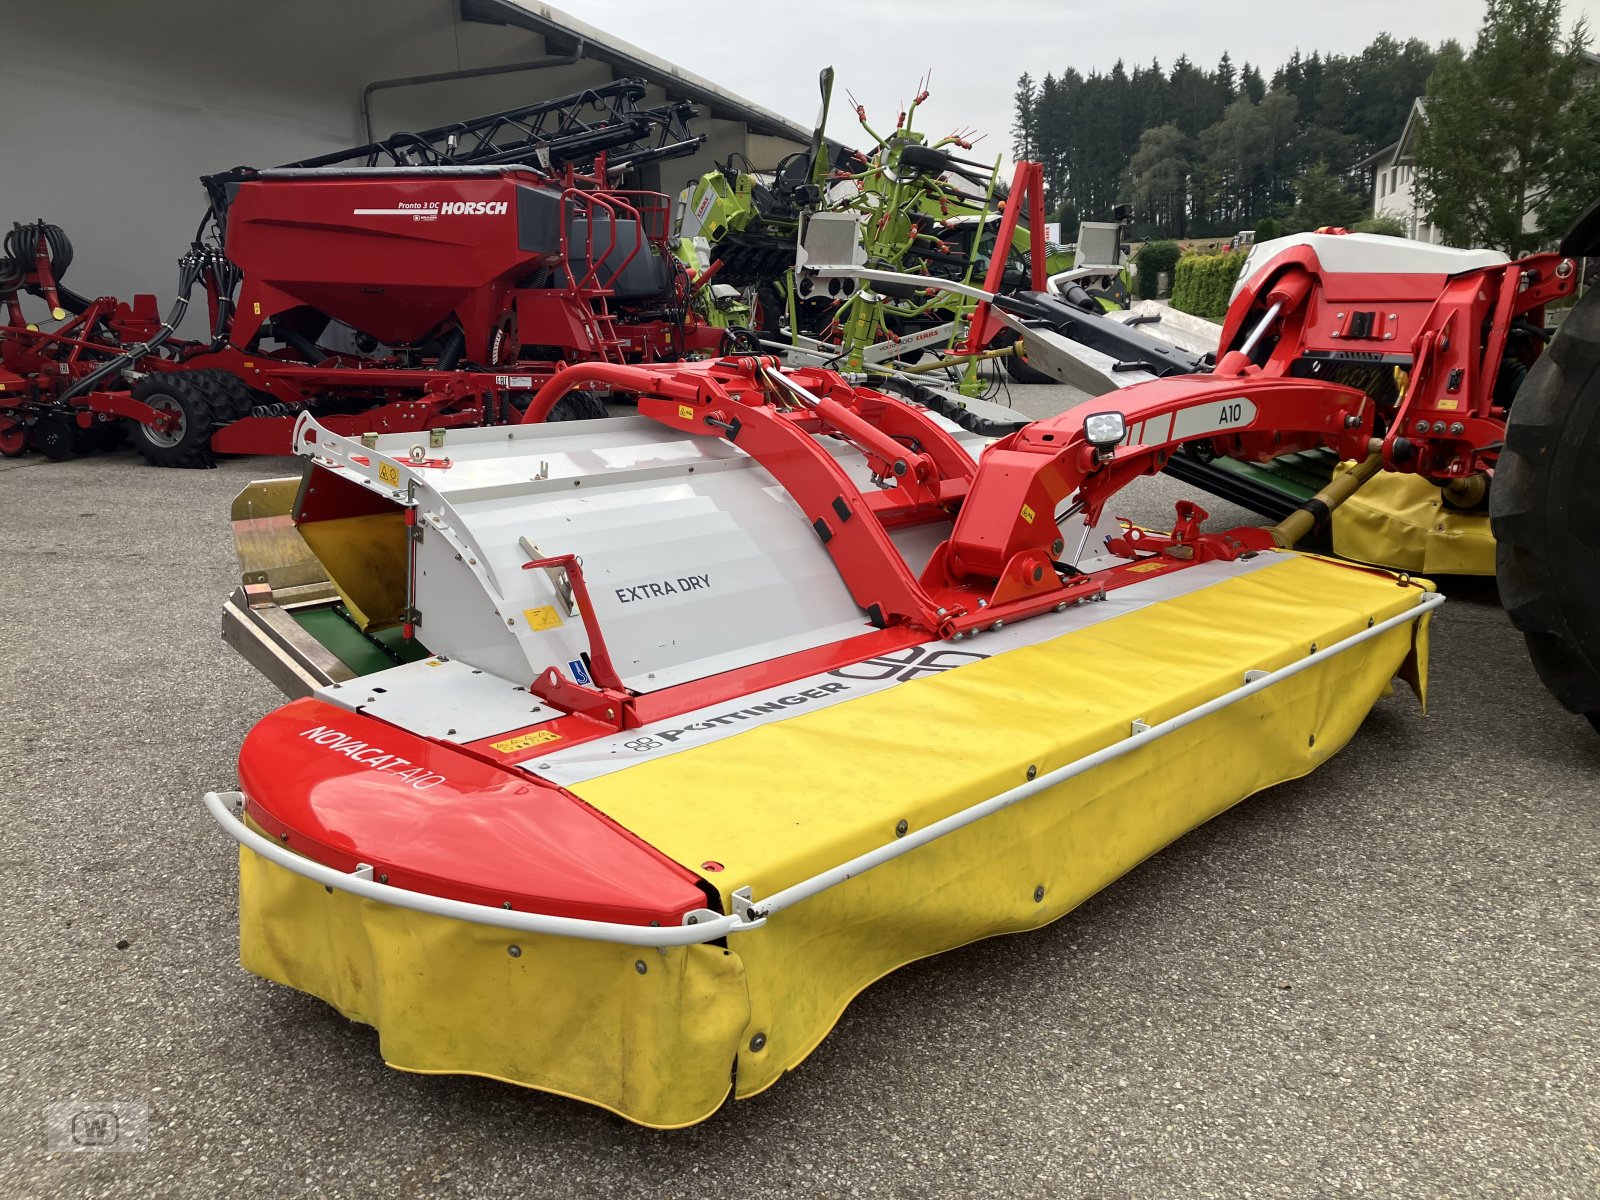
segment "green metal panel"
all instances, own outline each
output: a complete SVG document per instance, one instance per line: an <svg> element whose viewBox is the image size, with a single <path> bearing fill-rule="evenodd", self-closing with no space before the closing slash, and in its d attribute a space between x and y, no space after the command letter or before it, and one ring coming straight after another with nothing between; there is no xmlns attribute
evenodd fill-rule
<svg viewBox="0 0 1600 1200"><path fill-rule="evenodd" d="M415 639L407 641L398 627L374 632L369 636L362 633L344 613L342 604L292 609L290 613L300 626L359 676L385 670L397 665L428 657L430 652Z"/></svg>

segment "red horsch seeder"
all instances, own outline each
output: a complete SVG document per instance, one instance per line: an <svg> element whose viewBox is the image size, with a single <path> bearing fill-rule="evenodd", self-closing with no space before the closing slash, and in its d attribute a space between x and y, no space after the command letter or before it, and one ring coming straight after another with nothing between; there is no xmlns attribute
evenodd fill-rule
<svg viewBox="0 0 1600 1200"><path fill-rule="evenodd" d="M690 282L669 250L669 204L665 195L616 187L624 171L693 150L703 140L687 132L693 110L682 103L638 110L645 86L625 79L569 97L267 170L241 169L206 178L211 235L184 257L177 304L165 324L157 319L153 297L139 296L131 306L64 293L59 283L72 251L60 229L42 222L15 230L0 261L0 293L10 321L0 330L0 446L13 455L32 447L61 458L89 445L88 430L128 428L140 453L159 466L207 465L213 453L288 453L293 420L308 410L342 433L436 429L516 420L524 398L563 362L656 362L721 348L723 332L697 327L690 314ZM207 296L211 335L204 343L174 337L197 282ZM26 321L21 292L44 298L55 318L78 314L68 325L46 332ZM553 419L600 415L598 398L576 396Z"/></svg>

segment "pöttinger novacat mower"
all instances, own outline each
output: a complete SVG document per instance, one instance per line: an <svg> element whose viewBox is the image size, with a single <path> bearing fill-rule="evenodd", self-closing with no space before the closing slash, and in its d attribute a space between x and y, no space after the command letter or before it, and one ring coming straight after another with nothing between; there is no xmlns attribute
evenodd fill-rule
<svg viewBox="0 0 1600 1200"><path fill-rule="evenodd" d="M1264 458L1295 442L1370 457L1374 404L1361 391L1245 370L1230 378L1161 380L988 440L911 401L753 354L691 364L570 366L555 373L514 428L344 437L304 415L294 429L303 477L251 488L234 509L246 580L225 609L225 636L295 698L254 728L240 751L239 791L207 795L210 813L240 844L241 955L246 966L377 1028L385 1061L407 1071L482 1075L589 1101L647 1126L682 1127L772 1085L816 1048L856 993L898 966L967 942L1050 923L1168 842L1259 789L1313 770L1346 743L1397 674L1422 690L1435 592L1421 580L1287 551L1307 522L1204 533L1202 509L1181 503L1170 535L1111 519L1116 493L1198 438ZM539 420L575 388L631 392L638 415L561 425Z"/></svg>

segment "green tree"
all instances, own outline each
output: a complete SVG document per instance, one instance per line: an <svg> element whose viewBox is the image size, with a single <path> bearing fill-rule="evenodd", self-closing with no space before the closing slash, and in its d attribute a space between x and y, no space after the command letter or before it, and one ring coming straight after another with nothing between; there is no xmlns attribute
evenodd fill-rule
<svg viewBox="0 0 1600 1200"><path fill-rule="evenodd" d="M1363 217L1367 208L1366 198L1349 190L1341 178L1332 172L1325 160L1320 160L1293 182L1295 204L1287 215L1285 226L1291 232L1302 232L1325 226L1349 226Z"/></svg>
<svg viewBox="0 0 1600 1200"><path fill-rule="evenodd" d="M1259 210L1265 181L1267 158L1270 152L1269 135L1260 106L1242 96L1227 107L1222 119L1205 130L1198 141L1206 168L1208 207L1216 220L1224 226L1238 227Z"/></svg>
<svg viewBox="0 0 1600 1200"><path fill-rule="evenodd" d="M1259 103L1265 94L1266 90L1266 85L1259 69L1246 62L1242 70L1240 78L1240 91L1254 102Z"/></svg>
<svg viewBox="0 0 1600 1200"><path fill-rule="evenodd" d="M1148 221L1158 231L1180 238L1187 235L1189 186L1193 163L1192 144L1175 123L1144 131L1138 149L1129 163L1133 202L1137 218Z"/></svg>
<svg viewBox="0 0 1600 1200"><path fill-rule="evenodd" d="M1401 42L1381 33L1358 55L1295 54L1287 64L1266 74L1251 62L1236 66L1231 54L1222 54L1213 70L1181 57L1166 69L1158 62L1130 66L1119 61L1107 72L1023 75L1014 94L1013 151L1027 150L1044 165L1051 206L1103 220L1114 202L1132 200L1136 182L1141 190L1139 235L1172 235L1181 222L1187 237L1226 234L1257 225L1271 213L1293 209L1295 180L1321 159L1336 176L1397 138L1415 98L1424 91L1439 52L1417 40ZM1146 152L1138 172L1129 171L1148 134L1172 124L1186 140L1183 154L1166 154L1155 171ZM1186 176L1181 206L1158 196L1174 173ZM1161 227L1150 226L1150 214L1160 210ZM1163 133L1155 141L1171 150L1171 139Z"/></svg>
<svg viewBox="0 0 1600 1200"><path fill-rule="evenodd" d="M1034 108L1035 88L1031 75L1025 71L1017 80L1017 89L1014 96L1014 120L1012 128L1012 158L1017 161L1034 159L1036 152L1036 120Z"/></svg>
<svg viewBox="0 0 1600 1200"><path fill-rule="evenodd" d="M1217 84L1221 92L1224 104L1231 104L1238 94L1235 71L1229 53L1224 51L1219 61L1215 76Z"/></svg>
<svg viewBox="0 0 1600 1200"><path fill-rule="evenodd" d="M1498 248L1516 257L1558 236L1572 216L1600 190L1600 86L1584 56L1589 34L1582 19L1562 38L1561 0L1488 0L1485 19L1470 55L1442 57L1428 84L1425 122L1417 150L1417 189L1431 220L1450 242Z"/></svg>

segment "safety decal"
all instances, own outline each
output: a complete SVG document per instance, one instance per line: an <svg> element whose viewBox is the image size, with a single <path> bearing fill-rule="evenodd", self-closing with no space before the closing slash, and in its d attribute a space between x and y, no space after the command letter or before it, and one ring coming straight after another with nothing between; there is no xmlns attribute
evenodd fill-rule
<svg viewBox="0 0 1600 1200"><path fill-rule="evenodd" d="M548 730L539 730L500 741L491 743L491 748L500 753L511 753L561 740L561 735Z"/></svg>
<svg viewBox="0 0 1600 1200"><path fill-rule="evenodd" d="M561 617L553 606L547 605L524 610L523 614L530 628L535 631L544 631L560 627L563 623Z"/></svg>

